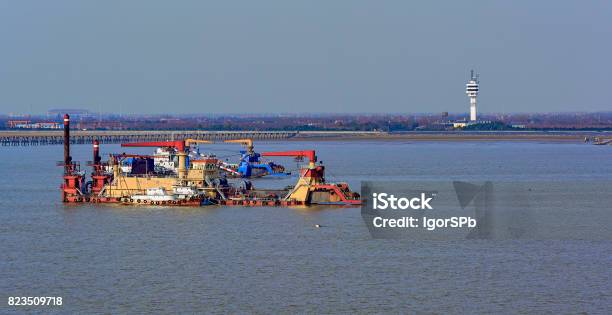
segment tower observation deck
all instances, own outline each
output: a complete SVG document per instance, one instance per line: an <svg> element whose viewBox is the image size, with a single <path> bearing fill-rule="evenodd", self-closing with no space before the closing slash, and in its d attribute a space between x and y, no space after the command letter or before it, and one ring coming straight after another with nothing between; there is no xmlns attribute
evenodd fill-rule
<svg viewBox="0 0 612 315"><path fill-rule="evenodd" d="M477 98L479 91L479 75L474 73L474 70L471 70L470 78L466 86L466 93L470 99L470 121L476 122L477 118Z"/></svg>

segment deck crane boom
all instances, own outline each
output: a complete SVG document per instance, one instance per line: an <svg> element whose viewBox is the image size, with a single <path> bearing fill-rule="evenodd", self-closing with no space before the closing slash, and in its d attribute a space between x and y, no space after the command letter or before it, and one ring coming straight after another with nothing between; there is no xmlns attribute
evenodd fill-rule
<svg viewBox="0 0 612 315"><path fill-rule="evenodd" d="M180 151L184 151L186 146L186 141L184 140L177 140L175 141L164 141L142 142L138 142L122 143L121 146L124 147L173 147Z"/></svg>
<svg viewBox="0 0 612 315"><path fill-rule="evenodd" d="M226 140L223 142L230 143L237 143L245 145L247 149L247 153L250 155L254 153L254 150L253 139L248 138L246 139L240 139Z"/></svg>
<svg viewBox="0 0 612 315"><path fill-rule="evenodd" d="M190 139L186 139L185 142L186 145L197 144L203 143L208 144L210 144L214 142L209 140Z"/></svg>
<svg viewBox="0 0 612 315"><path fill-rule="evenodd" d="M309 169L313 169L315 168L315 164L317 161L315 150L302 150L300 151L283 151L269 152L265 152L261 153L261 156L274 156L281 157L279 156L292 157L304 157L308 158L309 162Z"/></svg>

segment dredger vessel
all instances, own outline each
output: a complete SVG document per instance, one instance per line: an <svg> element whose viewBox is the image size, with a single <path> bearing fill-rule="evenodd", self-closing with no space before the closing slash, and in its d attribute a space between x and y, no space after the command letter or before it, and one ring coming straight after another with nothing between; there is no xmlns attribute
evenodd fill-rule
<svg viewBox="0 0 612 315"><path fill-rule="evenodd" d="M91 180L86 182L86 175L78 162L74 162L70 154L70 117L66 114L64 118L64 161L60 164L64 169L61 191L62 201L68 203L114 203L134 205L175 206L223 205L232 206L286 206L324 204L353 205L361 204L359 194L350 190L347 183L328 183L324 177L325 166L318 164L315 150L262 152L260 156L277 157L283 156L308 159L308 166L301 169L296 184L280 190L264 189L256 189L249 180L238 186L228 183L227 179L220 175L219 161L214 155L190 160L187 150L191 144L201 142L207 143L210 141L189 139L183 140L153 142L123 143L121 147L156 147L175 154L178 158L176 172L168 172L155 166L155 156L135 154L111 154L106 162L101 161L98 140L93 140L93 155ZM122 169L122 162L126 159L132 159L129 169Z"/></svg>

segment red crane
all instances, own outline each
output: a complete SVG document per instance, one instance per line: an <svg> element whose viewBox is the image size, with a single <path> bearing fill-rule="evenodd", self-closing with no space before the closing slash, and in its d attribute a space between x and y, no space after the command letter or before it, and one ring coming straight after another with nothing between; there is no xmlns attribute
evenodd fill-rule
<svg viewBox="0 0 612 315"><path fill-rule="evenodd" d="M162 141L146 142L142 142L122 143L121 146L124 147L173 147L182 152L183 151L185 150L185 141L183 140L178 140L176 141Z"/></svg>
<svg viewBox="0 0 612 315"><path fill-rule="evenodd" d="M262 151L261 156L276 156L297 157L304 157L308 158L310 163L314 165L314 164L317 160L315 152L315 150L302 150L300 151L287 151L267 152L263 152Z"/></svg>
<svg viewBox="0 0 612 315"><path fill-rule="evenodd" d="M303 168L300 172L300 176L305 177L314 178L318 181L319 180L323 180L324 174L324 167L321 165L317 167L315 165L317 158L314 150L303 150L299 151L288 151L266 152L262 152L260 156L296 157L300 158L304 157L308 158L309 162L308 168Z"/></svg>

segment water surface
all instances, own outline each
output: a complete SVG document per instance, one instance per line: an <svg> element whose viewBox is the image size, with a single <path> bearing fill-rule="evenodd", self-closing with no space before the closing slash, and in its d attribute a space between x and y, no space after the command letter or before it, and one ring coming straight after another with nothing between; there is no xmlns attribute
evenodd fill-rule
<svg viewBox="0 0 612 315"><path fill-rule="evenodd" d="M3 174L0 178L0 229L2 309L46 313L111 313L276 312L446 312L610 313L612 306L612 244L608 241L500 241L481 240L444 242L421 242L409 240L375 240L371 238L357 208L314 207L305 209L269 208L138 208L103 205L64 205L59 198L61 169L54 164L62 158L62 146L0 147ZM256 151L275 150L314 149L327 167L326 179L347 181L357 190L361 180L446 179L483 180L539 180L557 182L572 180L604 180L612 177L612 148L578 144L519 142L300 142L296 143L256 143ZM8 308L5 303L8 296L63 296L64 306L58 307ZM225 158L236 158L237 145L214 144L201 147ZM280 187L294 182L296 178L256 180L257 187ZM74 146L74 160L91 160L91 146ZM102 153L126 151L116 145L102 145ZM290 169L295 168L295 161L279 159ZM129 151L147 153L148 148Z"/></svg>

